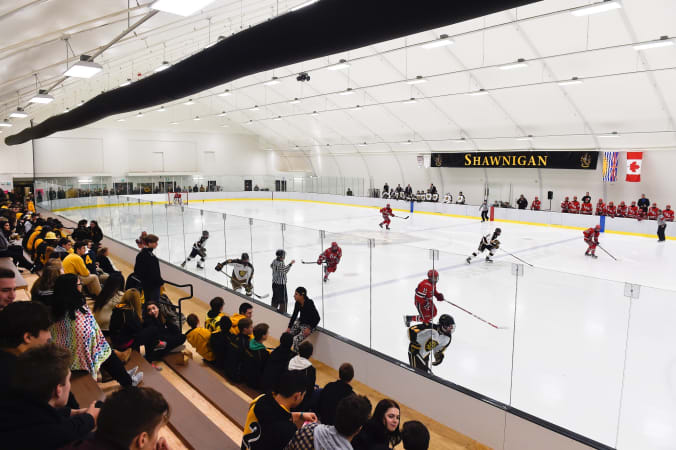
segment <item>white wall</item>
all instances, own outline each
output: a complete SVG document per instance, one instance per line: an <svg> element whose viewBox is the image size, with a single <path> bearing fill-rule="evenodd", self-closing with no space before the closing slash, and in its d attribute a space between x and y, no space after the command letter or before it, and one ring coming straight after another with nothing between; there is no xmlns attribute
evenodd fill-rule
<svg viewBox="0 0 676 450"><path fill-rule="evenodd" d="M33 172L33 165L32 146L30 142L15 146L6 146L4 143L4 133L0 135L0 174L9 174L15 177L31 177Z"/></svg>

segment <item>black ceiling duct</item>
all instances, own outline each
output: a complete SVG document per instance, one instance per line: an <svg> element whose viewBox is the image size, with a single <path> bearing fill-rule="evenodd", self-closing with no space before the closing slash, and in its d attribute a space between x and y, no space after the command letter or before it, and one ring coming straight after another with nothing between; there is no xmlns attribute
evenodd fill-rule
<svg viewBox="0 0 676 450"><path fill-rule="evenodd" d="M72 111L51 117L38 125L6 138L5 144L15 145L50 135L56 132L81 127L112 115L128 112L170 102L223 84L248 75L417 33L535 2L531 0L321 0L316 3L283 15L240 32L162 71L129 85L100 94Z"/></svg>

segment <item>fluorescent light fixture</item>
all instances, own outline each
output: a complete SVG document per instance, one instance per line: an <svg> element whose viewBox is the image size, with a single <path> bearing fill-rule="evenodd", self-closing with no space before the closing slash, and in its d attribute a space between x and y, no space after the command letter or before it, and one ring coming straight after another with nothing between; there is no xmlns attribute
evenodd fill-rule
<svg viewBox="0 0 676 450"><path fill-rule="evenodd" d="M226 128L227 128L230 126L227 124L223 124L219 126Z"/></svg>
<svg viewBox="0 0 676 450"><path fill-rule="evenodd" d="M253 111L258 111L261 109L257 106L259 105L256 105L248 110Z"/></svg>
<svg viewBox="0 0 676 450"><path fill-rule="evenodd" d="M301 100L297 99L299 98L294 98L294 100L290 101L289 100L289 104L297 104L301 103Z"/></svg>
<svg viewBox="0 0 676 450"><path fill-rule="evenodd" d="M413 104L417 103L417 100L413 97L408 100L403 102L403 104Z"/></svg>
<svg viewBox="0 0 676 450"><path fill-rule="evenodd" d="M311 115L316 116L320 115L319 114L316 110L312 112Z"/></svg>
<svg viewBox="0 0 676 450"><path fill-rule="evenodd" d="M13 125L6 119L5 119L1 122L0 123L0 127L12 127Z"/></svg>
<svg viewBox="0 0 676 450"><path fill-rule="evenodd" d="M64 111L64 113L68 113L70 110L70 108L66 107Z"/></svg>
<svg viewBox="0 0 676 450"><path fill-rule="evenodd" d="M196 116L192 119L195 121L199 121L202 119L198 116Z"/></svg>
<svg viewBox="0 0 676 450"><path fill-rule="evenodd" d="M47 104L51 103L54 99L54 97L48 94L47 94L45 90L39 90L38 94L37 94L32 98L28 101L31 103Z"/></svg>
<svg viewBox="0 0 676 450"><path fill-rule="evenodd" d="M142 112L138 112L140 113L137 113L136 117L138 118L142 118L143 117L143 113Z"/></svg>
<svg viewBox="0 0 676 450"><path fill-rule="evenodd" d="M195 102L191 99L187 100L189 101L184 102L184 105L193 105Z"/></svg>
<svg viewBox="0 0 676 450"><path fill-rule="evenodd" d="M405 141L407 142L403 142L400 144L405 145L411 145L412 143L412 141L410 140Z"/></svg>
<svg viewBox="0 0 676 450"><path fill-rule="evenodd" d="M133 81L129 78L118 86L122 87L127 86L131 84L132 82Z"/></svg>
<svg viewBox="0 0 676 450"><path fill-rule="evenodd" d="M464 143L466 142L466 138L462 137L463 138L457 139L452 140L453 143Z"/></svg>
<svg viewBox="0 0 676 450"><path fill-rule="evenodd" d="M251 121L244 123L247 125L251 125L255 124L253 122L253 120L249 120Z"/></svg>
<svg viewBox="0 0 676 450"><path fill-rule="evenodd" d="M447 46L454 44L453 40L449 39L447 34L442 34L437 40L426 43L421 46L424 49L432 49Z"/></svg>
<svg viewBox="0 0 676 450"><path fill-rule="evenodd" d="M412 85L419 84L427 82L427 80L423 77L421 75L417 75L415 79L413 79L406 81L407 84Z"/></svg>
<svg viewBox="0 0 676 450"><path fill-rule="evenodd" d="M482 88L477 91L473 92L472 92L466 95L475 96L481 96L489 94L489 91L486 91L486 90Z"/></svg>
<svg viewBox="0 0 676 450"><path fill-rule="evenodd" d="M518 58L517 62L504 65L498 67L502 70L511 70L515 69L528 67L528 65L523 58Z"/></svg>
<svg viewBox="0 0 676 450"><path fill-rule="evenodd" d="M578 77L574 77L569 80L558 82L558 85L563 86L574 85L578 84L582 84L582 80L579 80Z"/></svg>
<svg viewBox="0 0 676 450"><path fill-rule="evenodd" d="M362 147L366 146L367 144L368 143L365 142L357 144L357 146Z"/></svg>
<svg viewBox="0 0 676 450"><path fill-rule="evenodd" d="M598 135L599 138L618 138L619 136L618 132L614 131L615 132L604 134Z"/></svg>
<svg viewBox="0 0 676 450"><path fill-rule="evenodd" d="M340 59L338 63L327 67L327 70L332 70L332 71L345 69L350 67L350 66L345 59Z"/></svg>
<svg viewBox="0 0 676 450"><path fill-rule="evenodd" d="M159 0L151 5L151 8L162 11L182 16L189 16L213 2L213 0Z"/></svg>
<svg viewBox="0 0 676 450"><path fill-rule="evenodd" d="M264 83L264 85L269 86L280 84L280 82L278 79L278 77L273 76L272 79Z"/></svg>
<svg viewBox="0 0 676 450"><path fill-rule="evenodd" d="M278 121L282 120L282 117L281 116L278 116L272 120Z"/></svg>
<svg viewBox="0 0 676 450"><path fill-rule="evenodd" d="M358 111L362 109L360 105L356 105L356 106L349 109L351 111Z"/></svg>
<svg viewBox="0 0 676 450"><path fill-rule="evenodd" d="M313 4L319 1L320 0L309 0L299 5L292 8L290 9L292 10L289 11L294 12L308 6Z"/></svg>
<svg viewBox="0 0 676 450"><path fill-rule="evenodd" d="M89 61L90 57L87 55L81 55L81 60L76 63L67 70L64 74L65 76L79 78L90 78L100 72L103 68L102 66L92 61Z"/></svg>
<svg viewBox="0 0 676 450"><path fill-rule="evenodd" d="M92 183L92 180L90 179L78 179L78 183L84 184L91 183Z"/></svg>
<svg viewBox="0 0 676 450"><path fill-rule="evenodd" d="M172 65L167 61L163 61L162 64L155 69L154 72L160 72L170 67Z"/></svg>
<svg viewBox="0 0 676 450"><path fill-rule="evenodd" d="M164 106L161 106L160 108L155 111L159 112L166 112L166 110Z"/></svg>
<svg viewBox="0 0 676 450"><path fill-rule="evenodd" d="M180 123L176 121L172 121L174 122L170 122L170 125L177 125Z"/></svg>
<svg viewBox="0 0 676 450"><path fill-rule="evenodd" d="M619 1L613 0L610 1L605 1L598 3L572 11L571 14L575 16L586 16L604 12L608 11L623 8Z"/></svg>
<svg viewBox="0 0 676 450"><path fill-rule="evenodd" d="M124 122L127 120L124 118L121 118L117 119L117 122Z"/></svg>
<svg viewBox="0 0 676 450"><path fill-rule="evenodd" d="M662 47L673 46L674 44L673 40L666 36L661 36L659 40L645 43L641 44L634 45L633 48L638 51Z"/></svg>
<svg viewBox="0 0 676 450"><path fill-rule="evenodd" d="M17 110L16 110L11 113L10 113L9 117L16 118L23 118L28 117L28 114L21 108L17 108Z"/></svg>
<svg viewBox="0 0 676 450"><path fill-rule="evenodd" d="M517 141L531 141L533 140L533 136L531 135L527 135L529 136L525 136L516 138Z"/></svg>
<svg viewBox="0 0 676 450"><path fill-rule="evenodd" d="M226 115L226 111L222 111L219 115L218 113L218 117L222 117Z"/></svg>
<svg viewBox="0 0 676 450"><path fill-rule="evenodd" d="M217 96L224 97L232 95L230 91L227 88L223 93L219 94L217 94L219 95Z"/></svg>
<svg viewBox="0 0 676 450"><path fill-rule="evenodd" d="M338 95L345 96L354 94L354 92L352 88L348 88L344 91L339 93Z"/></svg>

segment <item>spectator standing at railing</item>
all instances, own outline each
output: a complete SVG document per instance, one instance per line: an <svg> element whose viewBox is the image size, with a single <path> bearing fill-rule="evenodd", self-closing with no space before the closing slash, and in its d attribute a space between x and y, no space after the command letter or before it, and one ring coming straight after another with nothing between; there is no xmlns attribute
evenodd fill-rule
<svg viewBox="0 0 676 450"><path fill-rule="evenodd" d="M639 209L643 211L643 213L647 215L649 206L650 206L650 199L646 198L645 194L642 194L640 199L638 201L637 205Z"/></svg>
<svg viewBox="0 0 676 450"><path fill-rule="evenodd" d="M410 197L413 193L413 192L412 188L410 184L408 184L404 191L405 195L408 197Z"/></svg>
<svg viewBox="0 0 676 450"><path fill-rule="evenodd" d="M154 249L157 248L159 239L155 234L148 234L144 240L145 247L137 254L134 268L134 272L141 281L142 289L143 287L145 301L158 302L160 297L160 290L164 282L161 275L159 261L153 253Z"/></svg>
<svg viewBox="0 0 676 450"><path fill-rule="evenodd" d="M520 199L517 199L516 203L519 209L525 210L526 209L528 205L528 201L527 200L522 193L519 198Z"/></svg>
<svg viewBox="0 0 676 450"><path fill-rule="evenodd" d="M389 192L389 186L387 182L386 181L383 188L383 192Z"/></svg>
<svg viewBox="0 0 676 450"><path fill-rule="evenodd" d="M591 197L589 192L585 192L587 193L582 197L582 203L591 203Z"/></svg>
<svg viewBox="0 0 676 450"><path fill-rule="evenodd" d="M307 297L307 290L303 287L298 287L294 293L295 305L294 310L289 322L289 326L286 332L291 333L294 337L293 350L297 352L299 344L312 333L320 321L320 316L312 300Z"/></svg>

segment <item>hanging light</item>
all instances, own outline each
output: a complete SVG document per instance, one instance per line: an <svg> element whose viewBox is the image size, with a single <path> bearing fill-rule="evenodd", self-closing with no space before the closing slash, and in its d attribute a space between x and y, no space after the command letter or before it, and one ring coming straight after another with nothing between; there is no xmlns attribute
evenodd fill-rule
<svg viewBox="0 0 676 450"><path fill-rule="evenodd" d="M163 61L162 64L155 69L154 72L160 72L170 67L172 65L167 61Z"/></svg>
<svg viewBox="0 0 676 450"><path fill-rule="evenodd" d="M48 104L54 101L54 97L48 94L47 94L46 90L39 90L38 93L29 100L30 103Z"/></svg>
<svg viewBox="0 0 676 450"><path fill-rule="evenodd" d="M10 113L9 117L16 118L23 118L28 117L28 114L21 108L17 108L17 110L16 110L11 113Z"/></svg>
<svg viewBox="0 0 676 450"><path fill-rule="evenodd" d="M86 55L81 55L80 60L68 69L64 74L65 76L79 78L90 78L100 72L103 68L102 66L90 60L90 56Z"/></svg>

